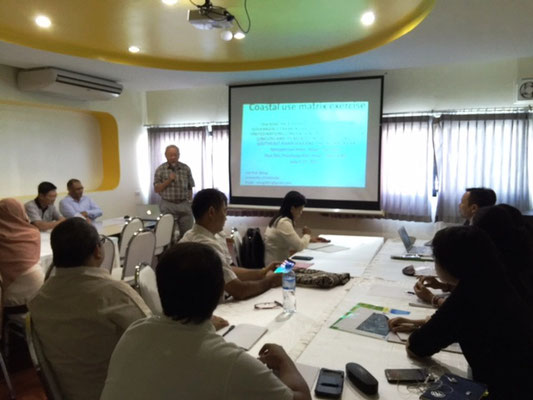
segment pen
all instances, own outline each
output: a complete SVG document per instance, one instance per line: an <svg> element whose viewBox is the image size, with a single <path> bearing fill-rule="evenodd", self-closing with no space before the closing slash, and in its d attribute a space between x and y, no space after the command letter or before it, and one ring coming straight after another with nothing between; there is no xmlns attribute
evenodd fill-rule
<svg viewBox="0 0 533 400"><path fill-rule="evenodd" d="M235 328L235 325L231 325L228 329L223 335L222 333L222 337L224 337L225 336Z"/></svg>
<svg viewBox="0 0 533 400"><path fill-rule="evenodd" d="M407 294L415 295L415 292L411 291L406 291Z"/></svg>

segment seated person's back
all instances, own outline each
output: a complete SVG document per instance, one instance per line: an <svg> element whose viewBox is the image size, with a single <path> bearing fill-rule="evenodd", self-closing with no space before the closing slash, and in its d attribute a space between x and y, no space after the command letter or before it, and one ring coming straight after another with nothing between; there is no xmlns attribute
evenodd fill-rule
<svg viewBox="0 0 533 400"><path fill-rule="evenodd" d="M131 323L150 314L149 310L137 293L124 282L113 280L106 270L99 267L104 255L99 236L95 229L82 219L74 218L60 223L51 233L51 241L56 269L56 274L46 281L37 296L30 302L29 306L36 333L42 343L44 354L57 378L60 389L65 399L99 399L104 383L111 354L118 340Z"/></svg>
<svg viewBox="0 0 533 400"><path fill-rule="evenodd" d="M433 240L433 247L437 272L442 281L456 285L450 296L425 325L411 334L407 350L414 356L429 356L455 342L460 344L464 355L472 369L474 379L488 384L491 399L524 399L529 390L528 378L533 372L533 327L531 319L533 312L531 305L524 301L514 289L507 277L507 272L499 262L497 252L493 244L485 233L474 227L452 227L438 232Z"/></svg>
<svg viewBox="0 0 533 400"><path fill-rule="evenodd" d="M222 263L215 251L205 244L195 243L181 243L165 252L156 269L158 288L165 316L148 318L134 323L120 340L112 356L105 388L102 394L102 400L127 399L183 399L194 400L229 399L233 400L246 399L309 399L309 389L284 351L278 345L271 348L272 354L278 354L278 377L259 361L217 334L209 319L216 307L224 286Z"/></svg>

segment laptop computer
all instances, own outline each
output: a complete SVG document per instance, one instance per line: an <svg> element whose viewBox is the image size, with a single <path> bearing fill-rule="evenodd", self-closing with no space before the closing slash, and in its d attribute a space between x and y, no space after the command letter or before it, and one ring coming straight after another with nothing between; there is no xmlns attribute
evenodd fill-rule
<svg viewBox="0 0 533 400"><path fill-rule="evenodd" d="M432 257L432 250L430 247L422 246L414 246L414 240L411 240L405 228L406 227L401 227L398 231L400 237L408 254L413 254L421 256L426 256Z"/></svg>
<svg viewBox="0 0 533 400"><path fill-rule="evenodd" d="M160 208L158 204L150 204L146 205L137 205L136 208L136 216L137 216L143 220L154 221L158 218L161 212L160 213Z"/></svg>

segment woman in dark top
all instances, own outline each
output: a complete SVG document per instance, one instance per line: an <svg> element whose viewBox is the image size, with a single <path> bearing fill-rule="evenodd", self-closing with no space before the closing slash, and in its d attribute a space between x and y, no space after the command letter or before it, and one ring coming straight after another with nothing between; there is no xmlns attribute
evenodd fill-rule
<svg viewBox="0 0 533 400"><path fill-rule="evenodd" d="M522 297L531 300L533 297L533 235L524 218L519 210L507 204L501 204L494 206L480 208L473 217L473 224L487 233L495 245L499 253L501 262L508 271L508 275L512 285Z"/></svg>
<svg viewBox="0 0 533 400"><path fill-rule="evenodd" d="M438 232L433 240L433 250L437 274L444 283L457 284L449 298L425 324L411 334L407 346L408 355L415 357L429 357L456 341L460 344L464 355L472 369L474 380L488 384L490 399L512 400L533 398L530 380L533 375L533 308L520 297L509 280L507 271L500 262L497 251L486 233L475 227L451 227ZM395 330L393 319L390 327Z"/></svg>

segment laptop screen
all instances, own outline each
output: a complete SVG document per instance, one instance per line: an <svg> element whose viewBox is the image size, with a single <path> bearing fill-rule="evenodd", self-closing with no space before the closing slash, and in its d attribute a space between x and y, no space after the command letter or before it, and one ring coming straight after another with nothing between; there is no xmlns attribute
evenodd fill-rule
<svg viewBox="0 0 533 400"><path fill-rule="evenodd" d="M398 231L399 235L407 251L410 251L413 245L412 244L408 234L406 231L407 230L403 227L402 227L398 229Z"/></svg>

